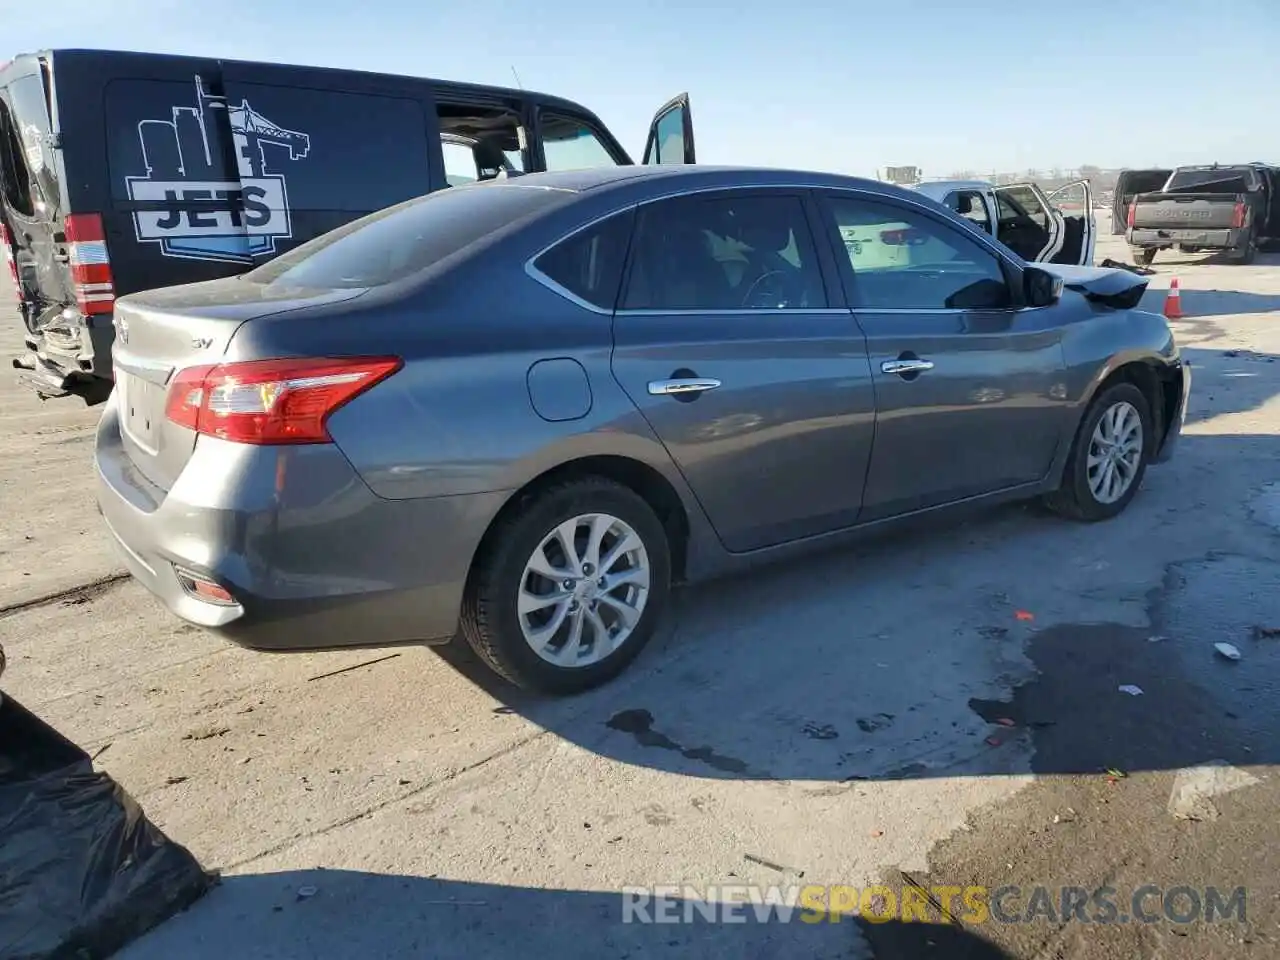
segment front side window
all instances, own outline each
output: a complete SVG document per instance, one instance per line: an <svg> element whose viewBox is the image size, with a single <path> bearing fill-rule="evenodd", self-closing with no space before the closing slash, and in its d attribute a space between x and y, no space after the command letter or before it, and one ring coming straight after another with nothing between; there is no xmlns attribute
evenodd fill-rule
<svg viewBox="0 0 1280 960"><path fill-rule="evenodd" d="M616 166L618 162L598 135L584 121L544 111L541 116L541 128L546 171L554 171Z"/></svg>
<svg viewBox="0 0 1280 960"><path fill-rule="evenodd" d="M978 228L990 234L992 233L990 218L981 193L977 191L963 190L948 194L944 202L952 210Z"/></svg>
<svg viewBox="0 0 1280 960"><path fill-rule="evenodd" d="M824 285L801 199L794 196L755 194L728 198L679 198L659 201L642 208L637 222L628 287L623 302L624 309L659 310L792 310L819 309L827 307Z"/></svg>
<svg viewBox="0 0 1280 960"><path fill-rule="evenodd" d="M375 287L404 279L463 249L493 231L508 224L562 204L572 197L571 193L522 187L513 182L471 185L442 190L371 214L323 235L243 275L246 281L327 289Z"/></svg>
<svg viewBox="0 0 1280 960"><path fill-rule="evenodd" d="M829 209L848 256L857 306L869 309L998 309L1012 305L1011 293L998 258L957 226L950 225L911 208L862 198L838 197L831 199Z"/></svg>
<svg viewBox="0 0 1280 960"><path fill-rule="evenodd" d="M600 309L613 310L616 302L633 219L632 211L611 217L570 236L541 254L534 262L534 268L574 296Z"/></svg>

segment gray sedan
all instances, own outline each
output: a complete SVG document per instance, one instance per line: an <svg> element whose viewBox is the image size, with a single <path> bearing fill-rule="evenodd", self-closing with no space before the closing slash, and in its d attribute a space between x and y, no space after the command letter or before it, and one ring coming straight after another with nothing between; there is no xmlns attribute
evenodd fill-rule
<svg viewBox="0 0 1280 960"><path fill-rule="evenodd" d="M96 437L99 507L129 569L177 615L254 649L291 650L445 641L459 633L501 675L522 686L566 694L605 682L638 654L662 616L671 587L914 519L1015 498L1037 497L1073 520L1105 520L1121 512L1138 491L1147 465L1170 457L1184 417L1191 379L1164 318L1136 308L1147 281L1124 271L1030 265L926 197L883 184L832 175L688 166L541 174L453 188L376 213L303 245L240 277L137 294L117 303L116 385Z"/></svg>

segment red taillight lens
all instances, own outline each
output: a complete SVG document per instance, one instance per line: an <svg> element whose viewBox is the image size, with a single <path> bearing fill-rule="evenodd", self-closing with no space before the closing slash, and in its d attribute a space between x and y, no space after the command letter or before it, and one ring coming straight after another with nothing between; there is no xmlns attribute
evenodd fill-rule
<svg viewBox="0 0 1280 960"><path fill-rule="evenodd" d="M115 297L113 280L101 217L97 214L76 214L65 217L65 232L69 249L69 258L76 299L83 315L109 314L113 311Z"/></svg>
<svg viewBox="0 0 1280 960"><path fill-rule="evenodd" d="M0 256L7 262L10 275L19 303L23 300L15 256L12 237L6 225L0 224Z"/></svg>
<svg viewBox="0 0 1280 960"><path fill-rule="evenodd" d="M166 417L172 422L208 436L246 444L300 444L333 442L325 424L328 417L343 405L399 370L403 362L396 357L281 359L238 362L188 368L178 372L170 383L166 404Z"/></svg>
<svg viewBox="0 0 1280 960"><path fill-rule="evenodd" d="M1132 202L1128 205L1127 214L1127 227L1132 229L1135 223L1136 211L1136 203Z"/></svg>
<svg viewBox="0 0 1280 960"><path fill-rule="evenodd" d="M1246 204L1239 202L1234 205L1232 227L1235 228L1241 228L1245 226L1247 211Z"/></svg>

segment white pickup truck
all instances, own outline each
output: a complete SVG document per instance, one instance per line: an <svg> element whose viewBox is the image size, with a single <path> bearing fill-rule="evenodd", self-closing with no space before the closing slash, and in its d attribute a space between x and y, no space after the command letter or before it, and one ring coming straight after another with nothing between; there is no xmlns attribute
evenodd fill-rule
<svg viewBox="0 0 1280 960"><path fill-rule="evenodd" d="M947 181L926 181L913 185L912 189L942 203L976 227L992 235L1028 261L1089 265L1093 263L1096 229L1092 192L1087 180L1072 182L1047 195L1034 182L998 186L986 181L951 180Z"/></svg>

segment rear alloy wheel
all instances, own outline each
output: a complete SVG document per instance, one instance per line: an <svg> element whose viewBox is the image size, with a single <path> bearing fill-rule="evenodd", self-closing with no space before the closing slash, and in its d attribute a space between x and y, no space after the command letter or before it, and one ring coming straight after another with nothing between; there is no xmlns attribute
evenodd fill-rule
<svg viewBox="0 0 1280 960"><path fill-rule="evenodd" d="M1076 520L1091 521L1110 519L1125 509L1140 487L1154 442L1150 405L1141 391L1131 383L1118 383L1108 388L1094 401L1080 426L1065 468L1062 487L1045 498L1047 505L1056 512Z"/></svg>
<svg viewBox="0 0 1280 960"><path fill-rule="evenodd" d="M479 558L463 609L463 633L477 654L498 673L522 688L562 694L590 689L617 675L648 642L667 602L670 577L669 545L663 526L650 506L630 489L604 479L590 478L559 485L526 502L489 537L490 548Z"/></svg>

